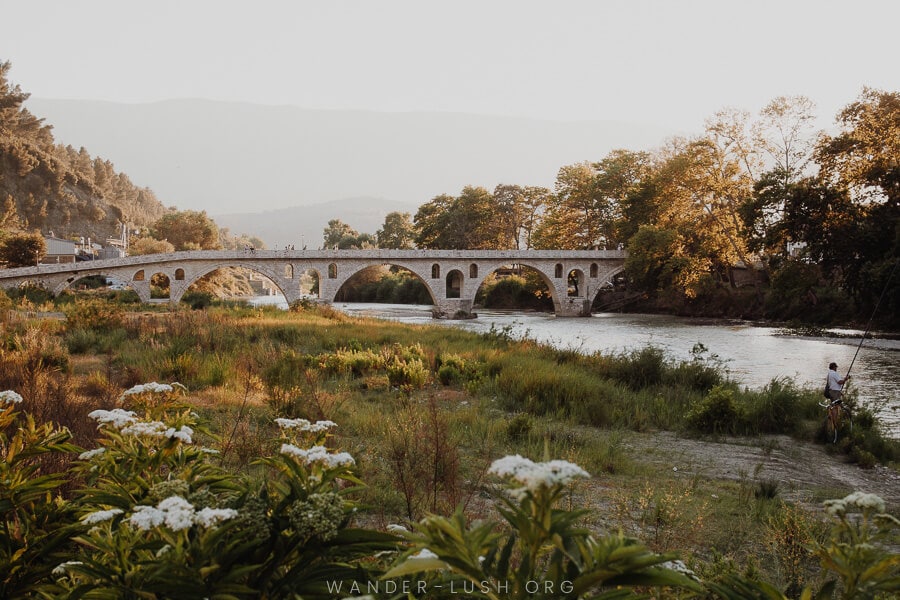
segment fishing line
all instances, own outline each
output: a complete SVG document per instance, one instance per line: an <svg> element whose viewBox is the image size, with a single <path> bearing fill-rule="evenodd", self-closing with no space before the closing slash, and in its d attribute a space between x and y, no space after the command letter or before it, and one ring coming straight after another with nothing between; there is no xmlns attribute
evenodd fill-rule
<svg viewBox="0 0 900 600"><path fill-rule="evenodd" d="M890 282L897 268L898 264L900 264L900 259L895 260L894 266L886 281L885 285L874 308L864 333L860 341L850 365L844 378L849 377L849 376L862 345L866 338L869 332L873 319L888 288Z"/></svg>

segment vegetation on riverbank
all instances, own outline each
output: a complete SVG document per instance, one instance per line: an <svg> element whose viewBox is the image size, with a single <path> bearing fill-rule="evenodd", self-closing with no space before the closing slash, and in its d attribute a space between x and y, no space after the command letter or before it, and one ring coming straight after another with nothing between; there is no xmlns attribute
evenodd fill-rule
<svg viewBox="0 0 900 600"><path fill-rule="evenodd" d="M125 305L94 300L62 304L67 320L32 320L15 311L3 323L0 388L20 392L37 422L67 427L73 444L91 449L104 439L87 413L115 408L123 390L151 381L180 382L188 389L183 398L195 415L170 410L168 427L192 427L195 439L220 451L211 464L220 471L190 471L210 484L190 483L190 494L207 494L195 507L236 508L251 500L247 494L274 465L252 463L257 457L276 456L283 438L274 418L326 420L340 424L329 432L329 448L347 450L356 460L352 475L370 486L354 490L354 526L381 532L391 523L414 523L429 513L449 515L458 507L470 518L496 518L489 466L498 457L517 454L535 459L563 458L593 474L593 479L565 486L564 505L591 507L571 517L599 534L621 530L644 541L649 552L677 552L706 582L725 582L737 572L774 583L783 590L821 581L825 572L805 544L828 539L821 518L806 505L786 501L784 487L748 472L740 482L680 478L627 452L628 431L668 430L713 437L781 432L803 439L821 438L822 418L816 394L777 380L761 391L741 390L726 380L699 344L691 361L675 364L653 347L622 356L584 356L572 351L557 351L527 340L514 340L503 330L480 336L455 329L410 326L352 318L326 308L306 307L291 312L218 306L197 310L131 312ZM855 419L853 433L841 434L843 448L862 464L895 459L898 445L881 435L876 420ZM116 505L126 512L136 504L155 506L166 498L145 495L161 481L154 481ZM223 474L241 479L244 492L209 489ZM61 472L73 458L55 454L41 465L42 473ZM89 479L87 474L56 482L68 497ZM209 552L203 533L188 547L165 542L186 552ZM818 501L847 492L817 489ZM110 510L112 503L97 501L91 510ZM434 528L426 545L437 551ZM376 561L372 573L390 567Z"/></svg>

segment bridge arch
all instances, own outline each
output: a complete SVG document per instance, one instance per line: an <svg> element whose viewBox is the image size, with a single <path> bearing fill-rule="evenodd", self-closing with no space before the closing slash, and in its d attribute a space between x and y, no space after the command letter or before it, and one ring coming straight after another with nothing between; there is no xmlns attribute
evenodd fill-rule
<svg viewBox="0 0 900 600"><path fill-rule="evenodd" d="M525 267L536 273L547 289L551 297L555 313L560 314L561 308L561 302L556 284L546 271L547 266L535 262L521 261L513 263L520 267ZM474 301L475 296L488 277L499 270L509 267L509 263L503 264L492 264L485 268L480 270L479 276L470 280L471 290L471 297Z"/></svg>
<svg viewBox="0 0 900 600"><path fill-rule="evenodd" d="M337 279L327 281L329 291L324 291L321 279L319 288L321 301L334 302L341 288L356 275L367 269L378 266L399 267L409 272L422 283L427 291L433 305L438 306L440 296L433 287L428 277L431 267L428 267L429 271L424 273L425 267L416 263L401 261L387 261L378 263L364 264L357 264L351 269L345 269Z"/></svg>
<svg viewBox="0 0 900 600"><path fill-rule="evenodd" d="M277 273L277 267L264 266L252 263L224 262L203 267L195 270L179 284L177 291L170 286L170 301L177 304L189 288L198 281L204 277L219 270L230 268L239 268L257 273L267 278L277 287L289 304L299 297L299 288L295 290L285 284L286 280Z"/></svg>
<svg viewBox="0 0 900 600"><path fill-rule="evenodd" d="M595 284L591 286L589 297L587 298L590 303L589 306L593 306L605 282L612 282L613 278L617 275L624 272L624 265L620 265L603 272L595 278L599 280Z"/></svg>

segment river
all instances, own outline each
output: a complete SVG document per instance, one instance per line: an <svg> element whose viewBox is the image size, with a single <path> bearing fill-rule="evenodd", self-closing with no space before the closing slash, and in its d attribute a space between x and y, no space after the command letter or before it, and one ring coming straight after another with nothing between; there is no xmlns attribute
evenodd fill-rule
<svg viewBox="0 0 900 600"><path fill-rule="evenodd" d="M587 318L559 318L547 313L489 310L478 310L476 320L436 320L431 318L431 306L357 303L335 303L334 307L349 314L393 320L406 323L429 324L457 327L476 332L507 329L513 338L528 338L564 349L572 349L587 353L621 353L651 345L662 349L674 360L691 360L693 347L700 342L707 350L704 357L718 361L731 379L750 388L761 388L774 378L791 378L801 387L823 388L828 365L836 361L839 373L844 374L856 354L863 331L830 329L834 337L808 337L784 334L782 329L743 322L730 322L641 314L599 313ZM900 437L900 400L896 391L900 388L900 340L867 339L860 349L852 368L849 388L863 403L874 405L892 437ZM256 303L286 306L280 296L260 297Z"/></svg>

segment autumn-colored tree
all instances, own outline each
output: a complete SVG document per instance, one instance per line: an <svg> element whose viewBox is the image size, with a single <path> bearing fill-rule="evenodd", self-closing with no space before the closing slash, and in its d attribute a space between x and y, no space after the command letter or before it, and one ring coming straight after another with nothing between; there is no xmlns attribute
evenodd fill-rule
<svg viewBox="0 0 900 600"><path fill-rule="evenodd" d="M466 186L459 197L440 195L420 207L414 219L417 231L416 245L421 248L452 249L495 249L499 247L501 235L498 228L493 195L483 187Z"/></svg>
<svg viewBox="0 0 900 600"><path fill-rule="evenodd" d="M218 229L214 221L204 212L192 211L188 210L167 213L154 224L151 229L153 237L159 240L165 240L172 244L176 251L217 249L221 248Z"/></svg>
<svg viewBox="0 0 900 600"><path fill-rule="evenodd" d="M43 235L36 233L19 233L5 236L0 243L0 260L9 268L32 266L37 265L46 253L46 245Z"/></svg>
<svg viewBox="0 0 900 600"><path fill-rule="evenodd" d="M550 195L550 191L546 188L536 186L524 187L516 185L498 185L493 192L495 215L493 219L496 225L497 237L497 248L502 249L528 249L532 247L533 238Z"/></svg>
<svg viewBox="0 0 900 600"><path fill-rule="evenodd" d="M129 255L142 255L164 253L170 253L175 251L175 247L169 242L164 240L160 240L150 237L141 237L132 240L129 244L128 251Z"/></svg>

